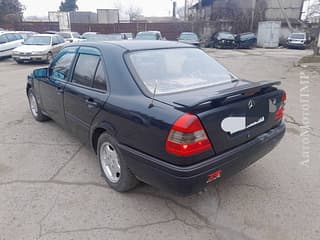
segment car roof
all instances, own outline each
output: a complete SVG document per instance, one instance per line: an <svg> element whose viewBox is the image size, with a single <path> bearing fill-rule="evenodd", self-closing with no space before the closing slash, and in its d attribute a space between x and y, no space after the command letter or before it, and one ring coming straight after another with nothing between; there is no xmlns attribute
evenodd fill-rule
<svg viewBox="0 0 320 240"><path fill-rule="evenodd" d="M187 44L181 43L174 41L169 41L149 40L133 40L135 41L129 40L125 40L121 41L110 41L106 42L88 43L81 42L79 45L96 46L105 47L103 46L111 45L119 47L124 49L128 51L149 50L156 49L177 48L195 48L194 46Z"/></svg>
<svg viewBox="0 0 320 240"><path fill-rule="evenodd" d="M6 34L8 33L13 34L11 33L16 33L18 32L10 31L0 31L0 34Z"/></svg>
<svg viewBox="0 0 320 240"><path fill-rule="evenodd" d="M55 34L36 34L32 36L41 36L50 37L55 36Z"/></svg>
<svg viewBox="0 0 320 240"><path fill-rule="evenodd" d="M160 33L160 31L140 31L142 32L138 32L141 33Z"/></svg>

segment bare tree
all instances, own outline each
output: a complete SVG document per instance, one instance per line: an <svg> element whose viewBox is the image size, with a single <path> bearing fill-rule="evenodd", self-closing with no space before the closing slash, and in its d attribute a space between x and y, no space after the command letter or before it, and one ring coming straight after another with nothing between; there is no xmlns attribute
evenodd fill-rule
<svg viewBox="0 0 320 240"><path fill-rule="evenodd" d="M312 18L315 17L319 17L320 15L320 0L315 0L310 6L307 10L306 20L309 22L312 22ZM313 36L314 41L313 41L312 45L314 54L314 56L319 56L320 54L319 48L318 45L320 28L320 24L319 23L317 29L315 32L315 36Z"/></svg>
<svg viewBox="0 0 320 240"><path fill-rule="evenodd" d="M312 18L316 16L319 16L320 14L320 0L316 0L307 10L307 14L306 18L309 22L311 19Z"/></svg>
<svg viewBox="0 0 320 240"><path fill-rule="evenodd" d="M126 14L129 16L130 22L131 22L136 19L137 19L137 17L141 15L143 11L142 10L140 7L136 7L132 5L126 10Z"/></svg>
<svg viewBox="0 0 320 240"><path fill-rule="evenodd" d="M124 9L122 1L118 0L115 0L113 4L116 9L118 9L120 13L124 13Z"/></svg>
<svg viewBox="0 0 320 240"><path fill-rule="evenodd" d="M180 19L184 19L185 17L185 6L181 7L178 7L177 12L177 14Z"/></svg>

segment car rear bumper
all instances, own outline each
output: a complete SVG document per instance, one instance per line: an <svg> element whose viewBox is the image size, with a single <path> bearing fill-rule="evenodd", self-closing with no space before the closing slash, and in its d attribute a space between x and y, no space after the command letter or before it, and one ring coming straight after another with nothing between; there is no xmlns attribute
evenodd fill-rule
<svg viewBox="0 0 320 240"><path fill-rule="evenodd" d="M306 45L302 43L301 44L297 43L287 43L287 46L293 48L302 48L300 49L306 48Z"/></svg>
<svg viewBox="0 0 320 240"><path fill-rule="evenodd" d="M173 165L132 149L123 145L119 145L130 169L138 178L144 182L169 192L181 195L189 195L197 192L203 189L207 184L209 175L218 171L222 171L221 178L224 178L232 175L238 172L252 164L271 151L281 140L285 133L285 125L281 123L281 125L265 133L250 141L227 152L209 159L200 163L185 167Z"/></svg>

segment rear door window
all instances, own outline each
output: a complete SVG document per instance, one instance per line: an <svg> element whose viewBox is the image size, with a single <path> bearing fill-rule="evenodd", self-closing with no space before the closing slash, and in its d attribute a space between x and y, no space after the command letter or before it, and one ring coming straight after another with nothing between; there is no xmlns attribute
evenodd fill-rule
<svg viewBox="0 0 320 240"><path fill-rule="evenodd" d="M24 38L19 34L15 34L16 39L19 40Z"/></svg>
<svg viewBox="0 0 320 240"><path fill-rule="evenodd" d="M7 43L8 41L7 37L5 35L1 35L0 38L0 44Z"/></svg>
<svg viewBox="0 0 320 240"><path fill-rule="evenodd" d="M99 65L98 65L94 80L93 84L93 88L100 90L105 91L107 90L106 83L106 76L103 65L103 63L100 59Z"/></svg>
<svg viewBox="0 0 320 240"><path fill-rule="evenodd" d="M60 44L65 42L64 38L60 36L57 36L58 40Z"/></svg>
<svg viewBox="0 0 320 240"><path fill-rule="evenodd" d="M13 34L6 34L7 39L8 37L9 42L14 41L18 40L17 39L15 35Z"/></svg>
<svg viewBox="0 0 320 240"><path fill-rule="evenodd" d="M53 36L52 39L52 45L58 45L60 43L58 37L57 36Z"/></svg>
<svg viewBox="0 0 320 240"><path fill-rule="evenodd" d="M88 54L83 53L79 55L75 68L72 81L74 83L82 85L82 86L91 87L93 86L93 82L98 64L100 61L100 56Z"/></svg>

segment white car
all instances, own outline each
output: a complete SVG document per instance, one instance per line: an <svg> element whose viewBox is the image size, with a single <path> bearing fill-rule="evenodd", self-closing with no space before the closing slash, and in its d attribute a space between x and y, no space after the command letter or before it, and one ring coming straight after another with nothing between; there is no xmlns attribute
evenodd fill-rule
<svg viewBox="0 0 320 240"><path fill-rule="evenodd" d="M19 34L14 32L2 31L4 32L0 32L0 57L8 57L12 55L12 50L19 46L21 46L23 42L23 37Z"/></svg>
<svg viewBox="0 0 320 240"><path fill-rule="evenodd" d="M12 58L18 63L29 62L51 62L54 56L58 54L60 50L64 47L66 43L62 37L57 35L43 34L37 34L30 37L24 41L23 45L13 50Z"/></svg>
<svg viewBox="0 0 320 240"><path fill-rule="evenodd" d="M57 32L56 34L64 38L65 40L66 41L70 43L76 42L83 41L83 39L81 39L81 37L79 33L75 32Z"/></svg>
<svg viewBox="0 0 320 240"><path fill-rule="evenodd" d="M24 40L25 40L30 37L36 34L38 34L38 33L30 31L19 31L15 32L22 36Z"/></svg>

